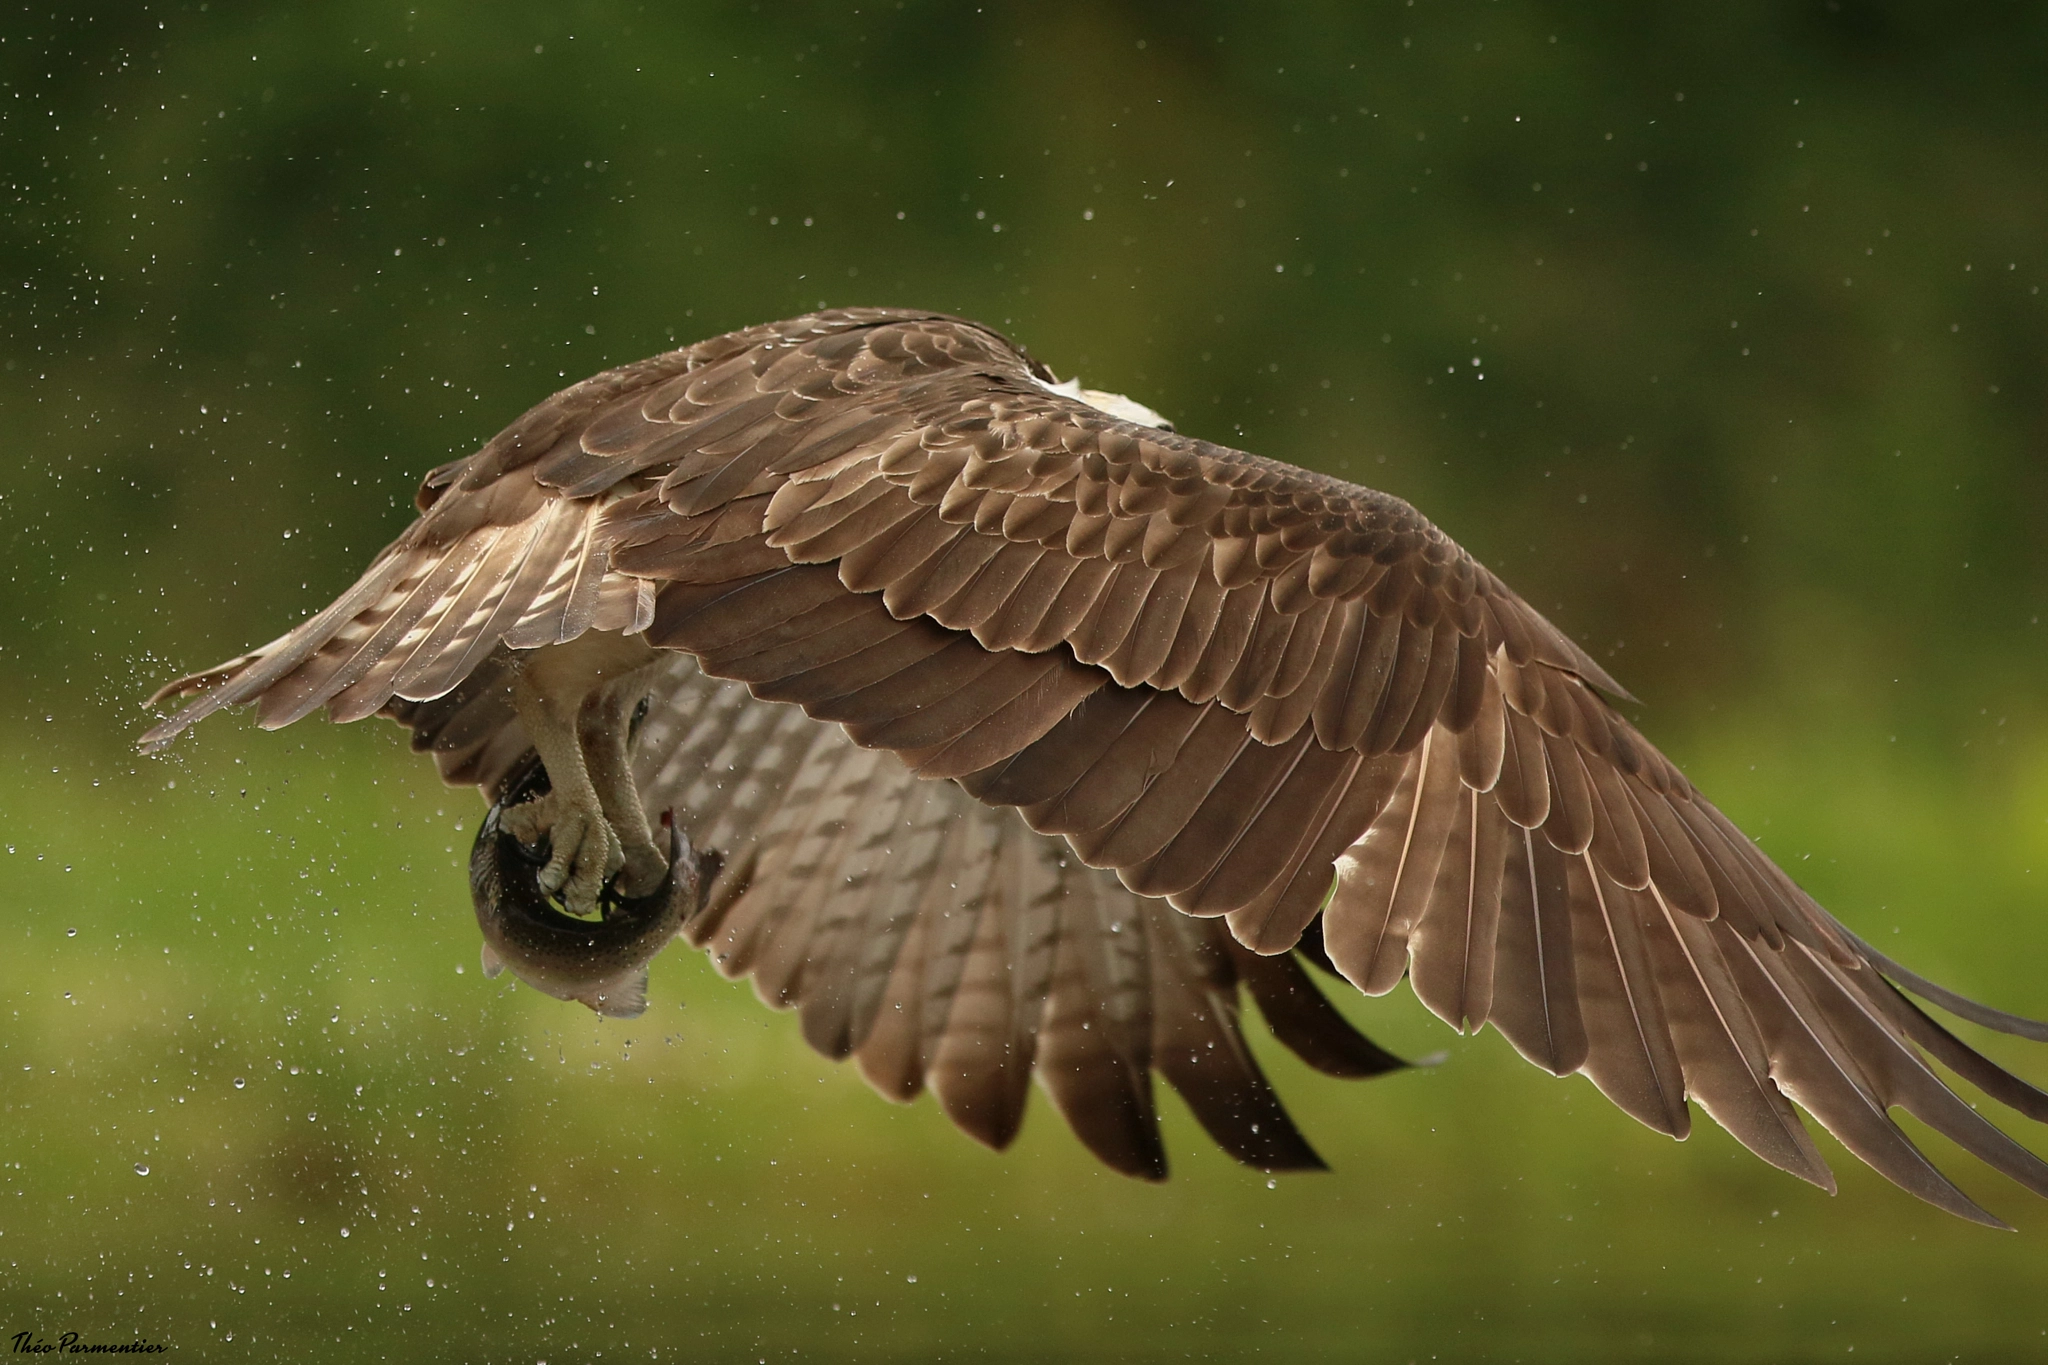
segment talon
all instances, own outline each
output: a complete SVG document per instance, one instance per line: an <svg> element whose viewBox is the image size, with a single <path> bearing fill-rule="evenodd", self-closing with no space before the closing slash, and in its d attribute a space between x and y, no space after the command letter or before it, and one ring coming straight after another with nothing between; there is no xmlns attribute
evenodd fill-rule
<svg viewBox="0 0 2048 1365"><path fill-rule="evenodd" d="M595 913L603 886L624 863L624 856L616 836L600 816L593 818L586 812L573 810L560 815L550 833L554 854L538 880L545 891L559 894L566 908L573 914L585 916Z"/></svg>
<svg viewBox="0 0 2048 1365"><path fill-rule="evenodd" d="M542 862L548 861L551 851L548 832L552 823L550 793L544 791L535 797L504 809L500 819L500 828L515 839L529 857Z"/></svg>
<svg viewBox="0 0 2048 1365"><path fill-rule="evenodd" d="M607 887L627 864L626 853L616 833L597 810L563 797L559 791L544 788L531 798L506 807L500 817L500 828L519 842L525 857L542 864L535 881L543 893L557 898L570 913L584 918L596 914ZM547 781L543 767L530 779L536 786ZM657 868L653 884L658 885L667 868Z"/></svg>
<svg viewBox="0 0 2048 1365"><path fill-rule="evenodd" d="M668 874L670 862L652 843L625 849L612 884L615 894L621 898L630 899L648 895L661 884Z"/></svg>
<svg viewBox="0 0 2048 1365"><path fill-rule="evenodd" d="M532 790L532 775L488 811L471 851L470 876L473 903L484 940L483 956L488 976L508 967L520 980L558 999L578 1001L607 1017L633 1018L646 1009L647 965L701 906L703 894L718 865L718 854L694 849L682 831L665 816L660 833L668 849L660 882L646 896L621 898L614 889L603 896L604 915L596 920L571 918L539 888L539 859L512 834L505 819L522 790ZM519 823L534 819L531 811Z"/></svg>

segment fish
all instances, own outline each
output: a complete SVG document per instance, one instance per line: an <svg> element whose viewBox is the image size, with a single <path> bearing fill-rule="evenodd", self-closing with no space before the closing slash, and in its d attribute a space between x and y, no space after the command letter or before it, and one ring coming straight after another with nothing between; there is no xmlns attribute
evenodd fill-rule
<svg viewBox="0 0 2048 1365"><path fill-rule="evenodd" d="M668 811L659 820L669 837L667 874L660 885L643 897L620 897L607 890L600 903L601 918L588 919L568 914L540 888L537 875L548 859L548 847L530 848L501 827L503 811L547 790L545 770L536 763L506 786L505 794L489 808L472 846L469 869L472 899L482 937L481 958L484 975L493 980L509 968L517 979L553 998L582 1003L604 1018L631 1019L646 1011L649 964L702 906L703 892L715 879L722 860L717 851L697 850Z"/></svg>

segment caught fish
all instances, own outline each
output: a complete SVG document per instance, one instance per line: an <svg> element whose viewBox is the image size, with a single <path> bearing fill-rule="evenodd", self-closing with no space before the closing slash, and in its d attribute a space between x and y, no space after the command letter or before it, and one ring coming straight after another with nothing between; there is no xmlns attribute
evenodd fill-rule
<svg viewBox="0 0 2048 1365"><path fill-rule="evenodd" d="M481 951L484 975L493 979L509 967L521 981L554 998L578 1001L606 1017L633 1018L645 1012L649 962L666 946L701 903L702 892L716 877L721 857L715 852L697 852L667 812L660 819L668 834L668 871L661 884L646 896L629 898L607 893L600 902L601 919L585 919L565 913L539 886L538 873L549 857L546 846L530 849L501 827L502 812L545 790L545 771L537 764L488 810L473 846L470 862L472 898L484 940Z"/></svg>

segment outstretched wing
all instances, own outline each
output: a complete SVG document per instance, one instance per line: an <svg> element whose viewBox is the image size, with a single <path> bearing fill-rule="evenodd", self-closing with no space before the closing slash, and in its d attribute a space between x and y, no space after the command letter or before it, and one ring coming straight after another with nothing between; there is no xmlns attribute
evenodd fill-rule
<svg viewBox="0 0 2048 1365"><path fill-rule="evenodd" d="M541 406L475 456L429 477L423 518L348 598L277 645L208 676L219 687L149 737L160 742L209 705L258 697L271 724L332 698L344 717L458 681L449 640L488 651L543 598L527 585L595 576L620 599L655 584L645 637L807 714L1066 841L1078 859L1194 916L1224 916L1236 940L1264 954L1285 951L1319 918L1330 960L1363 991L1380 993L1410 972L1425 1003L1456 1026L1497 1025L1525 1055L1558 1075L1581 1070L1637 1119L1682 1137L1690 1096L1764 1158L1824 1186L1832 1181L1786 1098L1796 1099L1858 1155L1905 1188L1966 1217L1995 1222L1930 1165L1888 1115L1898 1105L2035 1190L2048 1194L2048 1167L1977 1114L1929 1067L1930 1056L2021 1113L2048 1119L2048 1099L1943 1032L1883 978L1885 967L1743 837L1599 695L1620 691L1595 662L1401 500L1114 416L1049 389L1050 374L995 333L952 318L871 311L821 314L729 336L585 382ZM581 527L583 554L488 572L473 544L523 508L547 505ZM1972 1005L1972 1018L2020 1033L2040 1027ZM555 638L597 618L563 610Z"/></svg>
<svg viewBox="0 0 2048 1365"><path fill-rule="evenodd" d="M1278 1038L1316 1069L1344 1078L1375 1075L1403 1065L1350 1027L1291 957L1261 957L1238 946L1218 922L1189 919L1071 857L1063 842L1031 831L1014 813L977 803L953 783L918 779L892 754L856 746L841 729L702 673L686 653L663 662L635 741L636 772L647 809L673 811L699 847L720 850L724 868L684 935L730 977L751 976L764 1003L798 1010L806 1040L831 1059L853 1058L876 1091L904 1102L929 1089L959 1128L1002 1149L1018 1133L1034 1073L1076 1133L1104 1162L1125 1173L1159 1179L1167 1172L1150 1077L1164 1075L1219 1145L1239 1160L1267 1170L1321 1168L1248 1050L1239 1019L1240 986L1248 990ZM501 650L443 699L388 708L454 781L475 781L491 796L529 748L501 684L511 661Z"/></svg>

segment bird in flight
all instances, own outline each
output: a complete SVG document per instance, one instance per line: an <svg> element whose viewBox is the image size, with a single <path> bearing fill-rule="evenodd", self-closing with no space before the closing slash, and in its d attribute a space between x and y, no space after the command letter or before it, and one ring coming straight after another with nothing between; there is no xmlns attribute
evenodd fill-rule
<svg viewBox="0 0 2048 1365"><path fill-rule="evenodd" d="M1889 1180L1953 1214L2002 1227L1934 1166L1889 1114L1901 1109L2032 1190L2048 1196L2048 1165L1976 1111L1933 1064L2028 1118L2048 1121L2048 1096L1955 1037L1904 992L1992 1029L2048 1042L2048 1027L1971 1002L1896 965L1831 917L1722 815L1607 700L1627 695L1598 663L1413 508L1393 496L1186 436L1141 404L1067 383L990 327L934 313L849 308L748 328L603 373L548 398L475 453L425 475L416 520L339 599L272 643L160 691L192 700L141 740L152 751L215 710L252 702L265 729L326 709L337 722L383 714L406 726L449 784L479 786L490 805L470 860L485 966L615 1017L645 1009L646 962L678 934L774 1006L798 1011L805 1039L899 1101L929 1090L954 1124L997 1149L1018 1133L1033 1073L1082 1142L1119 1172L1164 1177L1151 1074L1164 1076L1226 1152L1268 1171L1321 1167L1248 1050L1239 1009L1247 994L1278 1041L1323 1073L1359 1078L1404 1066L1347 1022L1303 964L1378 996L1407 977L1427 1008L1461 1031L1492 1024L1531 1062L1558 1076L1579 1072L1646 1126L1683 1139L1693 1101L1762 1159L1831 1191L1835 1182L1793 1103Z"/></svg>

